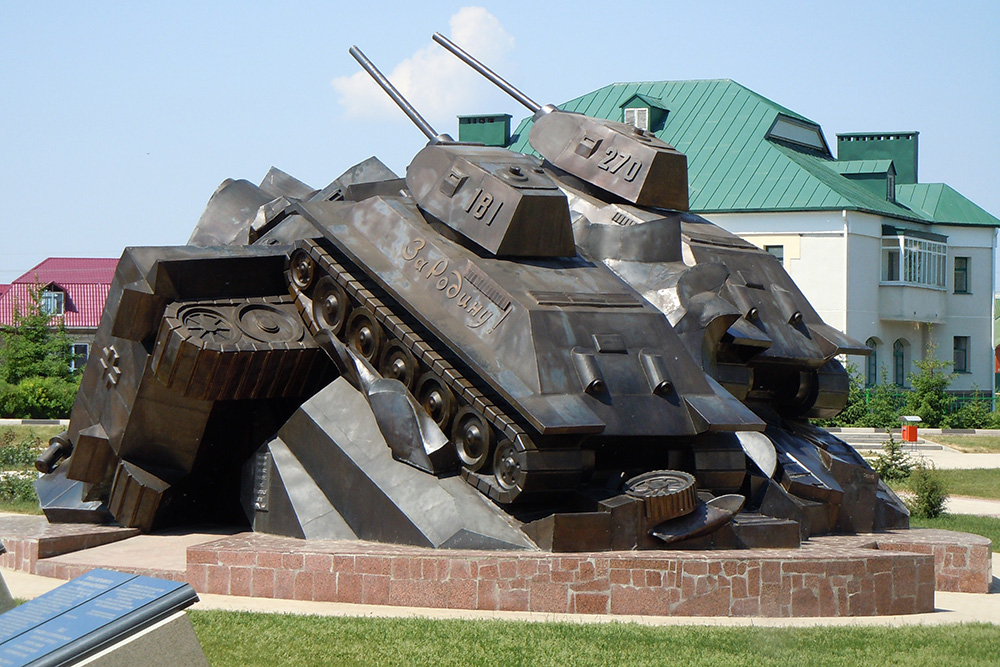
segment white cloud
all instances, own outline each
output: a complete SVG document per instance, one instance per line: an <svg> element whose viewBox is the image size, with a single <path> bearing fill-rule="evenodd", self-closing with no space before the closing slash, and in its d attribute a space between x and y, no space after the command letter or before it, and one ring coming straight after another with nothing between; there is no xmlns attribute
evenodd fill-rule
<svg viewBox="0 0 1000 667"><path fill-rule="evenodd" d="M438 132L450 132L456 115L470 113L482 98L494 96L497 89L480 75L436 43L430 43L399 63L390 71L371 54L365 53L400 92ZM507 54L513 50L515 40L504 29L497 18L483 7L464 7L450 18L448 38L503 75ZM332 84L340 97L339 102L348 117L406 120L403 114L365 71L361 70L352 75L333 79Z"/></svg>

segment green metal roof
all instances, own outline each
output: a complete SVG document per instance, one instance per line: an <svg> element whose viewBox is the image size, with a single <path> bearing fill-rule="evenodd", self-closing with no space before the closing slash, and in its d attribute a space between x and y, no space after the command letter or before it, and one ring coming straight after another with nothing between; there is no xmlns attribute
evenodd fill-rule
<svg viewBox="0 0 1000 667"><path fill-rule="evenodd" d="M618 121L622 121L622 103L637 95L659 100L670 112L657 136L687 155L690 208L695 212L848 210L860 210L917 222L1000 226L1000 221L946 186L949 195L919 195L910 190L895 203L879 197L842 175L841 168L877 169L890 160L861 160L862 166L838 165L828 150L817 150L765 138L781 114L818 127L817 123L750 90L729 79L714 80L614 83L560 105L560 109ZM512 135L510 149L535 154L527 140L532 120L525 118ZM928 186L897 186L917 189Z"/></svg>
<svg viewBox="0 0 1000 667"><path fill-rule="evenodd" d="M867 160L840 160L829 163L829 167L841 174L886 174L893 165L893 161L889 159L869 159Z"/></svg>
<svg viewBox="0 0 1000 667"><path fill-rule="evenodd" d="M999 226L1000 221L995 217L947 185L939 183L931 184L917 184L896 186L896 196L898 201L912 210L920 213L936 222L963 225L986 226Z"/></svg>

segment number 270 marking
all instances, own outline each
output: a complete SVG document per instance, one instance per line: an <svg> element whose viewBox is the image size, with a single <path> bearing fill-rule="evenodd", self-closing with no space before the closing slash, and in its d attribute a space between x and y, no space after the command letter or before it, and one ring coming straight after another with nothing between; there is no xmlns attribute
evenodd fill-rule
<svg viewBox="0 0 1000 667"><path fill-rule="evenodd" d="M630 182L635 179L642 167L642 161L634 159L629 154L619 153L617 149L611 147L606 150L606 157L602 159L598 166L599 168L612 174L616 174L627 164L628 166L623 177L624 180Z"/></svg>

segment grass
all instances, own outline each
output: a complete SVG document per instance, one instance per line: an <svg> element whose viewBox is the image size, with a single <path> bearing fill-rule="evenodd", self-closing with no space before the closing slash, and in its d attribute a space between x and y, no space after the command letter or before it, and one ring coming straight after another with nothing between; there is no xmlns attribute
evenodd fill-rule
<svg viewBox="0 0 1000 667"><path fill-rule="evenodd" d="M920 528L934 528L975 534L989 538L992 542L995 549L1000 547L1000 519L989 517L961 514L950 514L946 513L934 519L919 518L911 517L910 523L911 527Z"/></svg>
<svg viewBox="0 0 1000 667"><path fill-rule="evenodd" d="M49 439L63 431L65 427L58 425L12 425L8 426L0 426L0 432L7 431L14 431L15 442L23 440L27 436L34 435L47 444Z"/></svg>
<svg viewBox="0 0 1000 667"><path fill-rule="evenodd" d="M37 500L16 499L0 501L0 512L30 515L42 515L43 512Z"/></svg>
<svg viewBox="0 0 1000 667"><path fill-rule="evenodd" d="M1000 469L937 469L933 472L942 480L949 495L966 496L985 499L1000 500ZM909 491L908 480L890 482L889 486L896 491Z"/></svg>
<svg viewBox="0 0 1000 667"><path fill-rule="evenodd" d="M968 453L1000 453L1000 436L990 435L934 435L930 436L922 435L923 438L938 444L946 445L961 452Z"/></svg>
<svg viewBox="0 0 1000 667"><path fill-rule="evenodd" d="M381 618L318 617L217 611L192 611L188 612L210 665L591 665L712 665L765 667L771 665L993 665L1000 654L1000 629L993 625L975 624L945 626L780 628L739 627L729 628L687 626L653 627L621 623L584 624Z"/></svg>

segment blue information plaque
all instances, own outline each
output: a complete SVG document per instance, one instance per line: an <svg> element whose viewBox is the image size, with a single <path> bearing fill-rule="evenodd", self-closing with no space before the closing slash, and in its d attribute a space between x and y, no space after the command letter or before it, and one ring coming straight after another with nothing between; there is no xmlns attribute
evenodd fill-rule
<svg viewBox="0 0 1000 667"><path fill-rule="evenodd" d="M94 570L65 584L50 592L0 615L0 667L28 665L60 665L101 649L134 633L164 617L197 601L197 596L189 584L106 570Z"/></svg>

